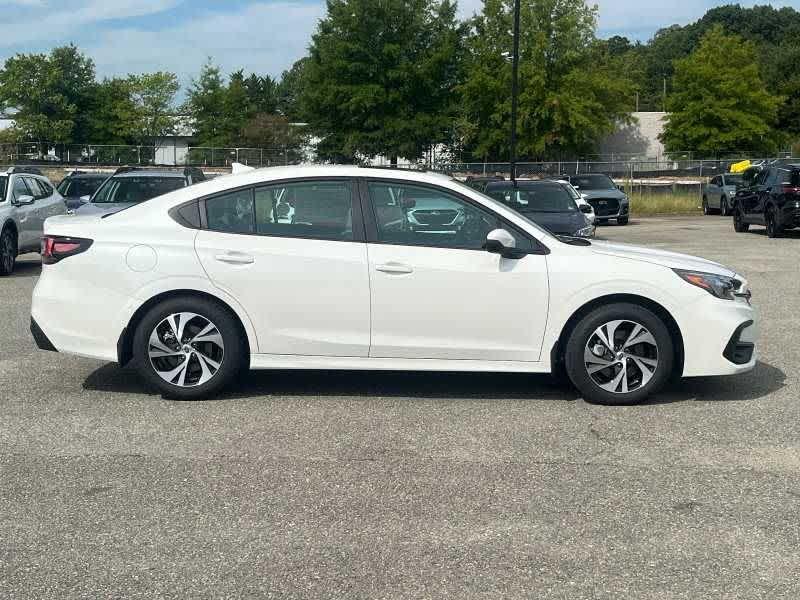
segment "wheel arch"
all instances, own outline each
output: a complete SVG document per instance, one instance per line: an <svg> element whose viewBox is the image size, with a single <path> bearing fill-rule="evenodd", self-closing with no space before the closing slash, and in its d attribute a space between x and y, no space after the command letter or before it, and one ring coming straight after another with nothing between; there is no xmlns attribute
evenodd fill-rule
<svg viewBox="0 0 800 600"><path fill-rule="evenodd" d="M583 317L602 306L621 303L636 304L653 312L663 320L671 336L675 351L675 360L673 368L673 377L680 377L683 373L685 353L683 336L676 320L666 308L657 302L649 298L634 294L613 294L597 297L587 302L577 309L567 320L562 328L558 338L550 353L551 367L554 372L563 367L566 344L571 333Z"/></svg>
<svg viewBox="0 0 800 600"><path fill-rule="evenodd" d="M177 289L162 292L153 296L139 306L130 318L127 324L123 329L117 343L117 355L119 364L124 367L133 357L133 341L136 329L144 316L151 308L164 301L172 298L192 296L202 298L215 303L230 313L234 318L240 330L244 344L248 361L255 345L252 337L238 312L226 301L208 292L194 289Z"/></svg>

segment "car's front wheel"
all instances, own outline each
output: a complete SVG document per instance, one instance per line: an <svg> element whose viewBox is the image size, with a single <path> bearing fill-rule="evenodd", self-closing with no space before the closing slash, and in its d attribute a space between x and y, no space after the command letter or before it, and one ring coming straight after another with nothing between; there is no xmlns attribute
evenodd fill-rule
<svg viewBox="0 0 800 600"><path fill-rule="evenodd" d="M17 240L16 236L11 228L7 226L0 235L0 276L6 276L12 274L14 268L17 255Z"/></svg>
<svg viewBox="0 0 800 600"><path fill-rule="evenodd" d="M600 307L584 317L573 330L567 343L565 359L567 373L586 401L595 403L613 405L626 405L638 403L660 390L670 377L674 362L674 346L667 327L661 318L648 309L636 304L619 303Z"/></svg>
<svg viewBox="0 0 800 600"><path fill-rule="evenodd" d="M767 234L769 238L776 238L781 236L782 230L778 224L774 209L768 208L766 212L765 218L766 228Z"/></svg>
<svg viewBox="0 0 800 600"><path fill-rule="evenodd" d="M734 206L733 217L734 230L739 233L743 233L749 231L749 223L745 223L743 217L741 210L738 206Z"/></svg>
<svg viewBox="0 0 800 600"><path fill-rule="evenodd" d="M619 217L617 221L618 225L623 226L624 226L628 225L629 221L629 218L627 217Z"/></svg>
<svg viewBox="0 0 800 600"><path fill-rule="evenodd" d="M707 197L703 195L702 202L702 207L703 215L708 216L710 213L710 209Z"/></svg>
<svg viewBox="0 0 800 600"><path fill-rule="evenodd" d="M230 383L239 373L245 364L247 349L236 319L227 309L212 301L197 297L181 297L167 300L153 307L143 318L136 329L133 344L135 365L140 374L166 398L181 400L197 400L212 397Z"/></svg>
<svg viewBox="0 0 800 600"><path fill-rule="evenodd" d="M724 217L729 215L729 211L727 198L723 196L720 200L720 214Z"/></svg>

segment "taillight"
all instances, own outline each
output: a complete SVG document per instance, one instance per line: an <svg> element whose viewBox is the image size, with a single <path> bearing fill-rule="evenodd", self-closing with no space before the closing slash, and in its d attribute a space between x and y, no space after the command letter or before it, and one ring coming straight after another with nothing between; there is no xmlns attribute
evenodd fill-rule
<svg viewBox="0 0 800 600"><path fill-rule="evenodd" d="M84 252L92 245L93 241L89 239L55 236L47 236L42 237L41 249L42 264L54 264L65 258Z"/></svg>

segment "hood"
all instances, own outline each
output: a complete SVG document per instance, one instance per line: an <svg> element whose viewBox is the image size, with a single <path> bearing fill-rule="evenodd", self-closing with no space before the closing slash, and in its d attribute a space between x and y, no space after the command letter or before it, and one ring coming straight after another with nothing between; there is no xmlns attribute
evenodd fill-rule
<svg viewBox="0 0 800 600"><path fill-rule="evenodd" d="M578 191L585 199L590 200L599 198L616 199L621 200L626 198L626 194L615 188L599 190L589 190L579 189Z"/></svg>
<svg viewBox="0 0 800 600"><path fill-rule="evenodd" d="M114 213L134 205L137 203L87 203L82 205L75 210L75 214L80 215L101 215Z"/></svg>
<svg viewBox="0 0 800 600"><path fill-rule="evenodd" d="M578 230L591 224L581 212L567 212L559 213L545 212L525 211L521 213L535 223L553 233L563 235L572 235Z"/></svg>
<svg viewBox="0 0 800 600"><path fill-rule="evenodd" d="M730 277L735 276L736 272L718 263L694 256L661 250L630 245L605 242L592 241L592 250L597 253L652 263L673 269L680 269L710 273Z"/></svg>

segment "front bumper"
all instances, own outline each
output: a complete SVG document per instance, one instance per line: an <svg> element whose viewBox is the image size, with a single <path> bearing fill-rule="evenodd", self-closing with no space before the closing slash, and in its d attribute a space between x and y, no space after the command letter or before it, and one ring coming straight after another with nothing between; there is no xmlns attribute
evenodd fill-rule
<svg viewBox="0 0 800 600"><path fill-rule="evenodd" d="M755 368L758 359L757 342L759 327L759 318L756 310L744 298L733 301L719 300L708 294L708 298L687 307L681 318L680 327L683 338L685 359L683 375L688 377L733 375L750 371Z"/></svg>

